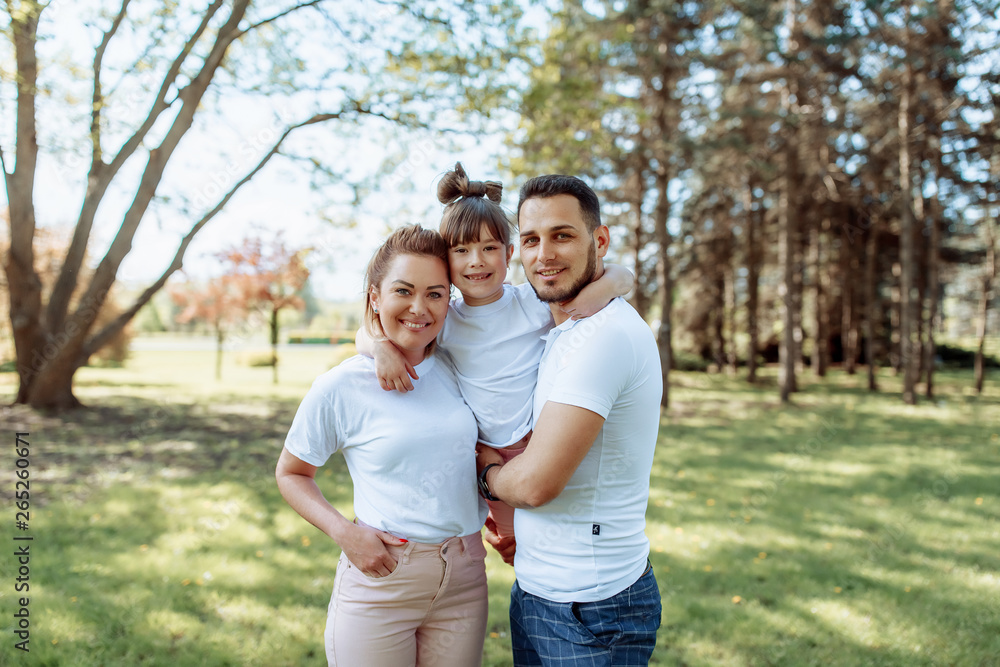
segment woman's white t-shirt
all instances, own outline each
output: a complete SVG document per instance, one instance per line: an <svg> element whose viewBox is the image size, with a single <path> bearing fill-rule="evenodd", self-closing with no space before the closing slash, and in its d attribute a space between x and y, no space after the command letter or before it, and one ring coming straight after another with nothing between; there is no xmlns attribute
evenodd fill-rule
<svg viewBox="0 0 1000 667"><path fill-rule="evenodd" d="M456 372L463 397L474 413L479 427L479 441L493 447L502 448L517 442L531 430L532 398L537 378L538 367L544 347L542 337L554 326L549 306L538 299L528 283L516 286L504 284L504 293L498 301L482 306L470 306L460 298L453 300L444 326L438 338L440 349L446 353Z"/></svg>
<svg viewBox="0 0 1000 667"><path fill-rule="evenodd" d="M381 390L372 359L360 355L348 359L317 378L299 406L285 441L285 448L301 460L318 467L324 465L334 452L342 452L354 484L354 511L357 518L372 527L412 541L432 543L480 531L488 510L477 489L475 454L477 431L475 417L464 401L453 373L434 354L415 367L420 379L413 382L414 390L405 394Z"/></svg>

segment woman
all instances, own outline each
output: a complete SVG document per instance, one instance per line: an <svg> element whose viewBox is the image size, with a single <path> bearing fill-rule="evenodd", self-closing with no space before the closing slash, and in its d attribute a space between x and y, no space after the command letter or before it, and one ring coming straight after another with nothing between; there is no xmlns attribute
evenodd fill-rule
<svg viewBox="0 0 1000 667"><path fill-rule="evenodd" d="M325 641L329 665L480 665L487 618L485 551L479 534L488 510L477 492L475 456L477 425L450 370L433 355L434 341L444 323L449 304L448 247L439 234L415 225L395 231L375 254L366 274L365 328L375 340L390 340L415 367L419 378L407 394L382 391L371 358L356 355L317 379L295 415L276 469L277 484L284 498L301 516L328 535L342 550L328 613ZM350 521L325 499L315 482L316 470L338 451L343 453L353 481L356 521Z"/></svg>

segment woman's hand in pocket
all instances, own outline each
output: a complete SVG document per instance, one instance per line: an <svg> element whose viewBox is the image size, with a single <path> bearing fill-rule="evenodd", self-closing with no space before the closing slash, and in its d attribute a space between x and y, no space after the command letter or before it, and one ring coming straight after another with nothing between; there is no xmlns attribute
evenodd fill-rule
<svg viewBox="0 0 1000 667"><path fill-rule="evenodd" d="M393 572L396 566L396 561L388 552L386 545L399 546L407 543L406 539L398 538L388 533L366 526L355 526L347 538L340 544L342 550L354 566L367 576L374 578L384 577Z"/></svg>

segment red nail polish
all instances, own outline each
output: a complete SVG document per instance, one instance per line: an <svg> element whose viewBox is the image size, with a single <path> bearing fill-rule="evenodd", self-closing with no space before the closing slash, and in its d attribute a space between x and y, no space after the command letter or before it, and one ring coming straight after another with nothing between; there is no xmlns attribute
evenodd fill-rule
<svg viewBox="0 0 1000 667"><path fill-rule="evenodd" d="M408 543L408 540L401 538L397 538L404 543Z"/></svg>

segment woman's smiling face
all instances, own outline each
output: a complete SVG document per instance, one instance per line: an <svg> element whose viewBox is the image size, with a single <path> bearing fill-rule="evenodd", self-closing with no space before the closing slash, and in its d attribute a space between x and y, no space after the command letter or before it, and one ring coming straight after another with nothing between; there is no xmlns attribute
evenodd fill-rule
<svg viewBox="0 0 1000 667"><path fill-rule="evenodd" d="M444 323L449 303L449 288L448 267L440 258L422 255L401 254L392 261L381 284L372 294L372 305L377 309L379 321L386 337L397 346L411 364L416 365L423 360L427 346L436 338Z"/></svg>

